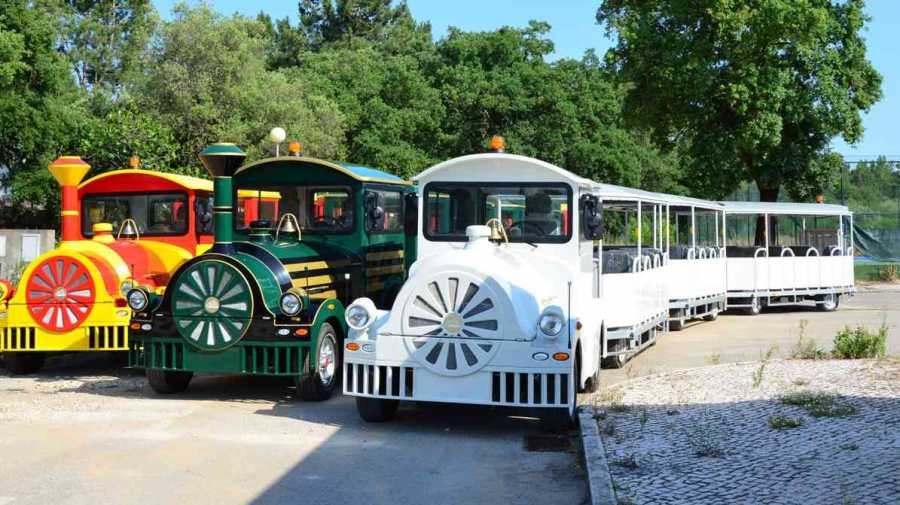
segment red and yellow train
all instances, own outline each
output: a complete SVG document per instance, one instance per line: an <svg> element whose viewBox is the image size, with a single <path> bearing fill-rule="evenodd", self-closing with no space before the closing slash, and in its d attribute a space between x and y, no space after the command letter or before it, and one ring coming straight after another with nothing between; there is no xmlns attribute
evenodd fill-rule
<svg viewBox="0 0 900 505"><path fill-rule="evenodd" d="M17 289L5 280L0 286L0 345L7 370L15 374L30 373L40 369L48 352L89 351L127 351L130 313L124 297L127 290L139 285L161 293L169 281L169 274L184 262L207 249L212 243L212 182L200 178L136 169L118 170L104 173L81 182L91 167L77 156L62 156L48 166L62 190L61 240L57 248L42 255L29 264L23 273Z"/></svg>

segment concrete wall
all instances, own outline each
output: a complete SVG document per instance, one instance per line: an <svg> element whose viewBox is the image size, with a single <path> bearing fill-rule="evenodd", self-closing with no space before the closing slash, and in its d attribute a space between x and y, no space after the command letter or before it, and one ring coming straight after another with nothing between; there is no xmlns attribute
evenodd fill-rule
<svg viewBox="0 0 900 505"><path fill-rule="evenodd" d="M24 265L38 256L56 247L56 238L55 231L46 229L36 230L0 229L0 278L9 279L18 275L21 271Z"/></svg>

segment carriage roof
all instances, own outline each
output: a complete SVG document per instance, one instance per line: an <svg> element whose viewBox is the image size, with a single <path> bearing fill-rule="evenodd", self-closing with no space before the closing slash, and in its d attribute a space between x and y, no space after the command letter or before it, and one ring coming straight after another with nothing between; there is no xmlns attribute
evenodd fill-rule
<svg viewBox="0 0 900 505"><path fill-rule="evenodd" d="M410 182L402 178L384 171L369 167L337 161L331 161L301 156L280 156L255 161L244 165L237 170L236 174L252 169L258 169L267 166L277 166L301 163L317 165L330 169L360 182L374 182L386 184L405 185L410 185Z"/></svg>
<svg viewBox="0 0 900 505"><path fill-rule="evenodd" d="M91 184L101 180L112 178L127 178L131 176L138 175L148 177L156 177L165 180L193 191L213 191L213 184L210 180L185 175L169 173L140 169L123 169L105 172L90 178L79 184L78 188L80 190ZM135 188L145 190L146 188Z"/></svg>
<svg viewBox="0 0 900 505"><path fill-rule="evenodd" d="M851 213L846 206L830 204L806 203L774 202L760 202L726 201L721 203L723 204L727 213L742 214L783 214L806 215L825 215L829 216L840 215L850 215Z"/></svg>

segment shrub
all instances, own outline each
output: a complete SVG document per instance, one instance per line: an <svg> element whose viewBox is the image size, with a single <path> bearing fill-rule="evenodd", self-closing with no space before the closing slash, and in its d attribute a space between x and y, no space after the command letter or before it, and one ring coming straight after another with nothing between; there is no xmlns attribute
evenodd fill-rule
<svg viewBox="0 0 900 505"><path fill-rule="evenodd" d="M803 418L795 418L779 415L773 415L768 417L767 421L770 428L778 430L796 428L803 425Z"/></svg>
<svg viewBox="0 0 900 505"><path fill-rule="evenodd" d="M835 358L844 359L881 358L885 356L888 327L883 323L876 333L863 326L857 326L854 330L847 326L835 336L832 354Z"/></svg>
<svg viewBox="0 0 900 505"><path fill-rule="evenodd" d="M812 417L842 417L856 414L857 410L854 406L843 401L839 395L817 392L796 392L785 395L780 398L781 403L787 405L792 405L800 407L807 411Z"/></svg>
<svg viewBox="0 0 900 505"><path fill-rule="evenodd" d="M801 320L799 325L798 336L798 340L794 345L791 351L790 358L795 359L818 360L827 358L828 354L817 345L815 340L811 339L806 336L806 329L808 322L807 320Z"/></svg>

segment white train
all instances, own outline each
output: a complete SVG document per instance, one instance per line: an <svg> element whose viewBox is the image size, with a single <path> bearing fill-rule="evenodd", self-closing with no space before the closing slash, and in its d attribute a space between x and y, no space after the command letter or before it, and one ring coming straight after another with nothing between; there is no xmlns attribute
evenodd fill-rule
<svg viewBox="0 0 900 505"><path fill-rule="evenodd" d="M658 335L695 318L713 319L732 303L758 311L763 305L811 300L829 311L836 307L838 297L853 290L851 243L847 208L837 206L718 203L597 183L537 159L499 152L460 157L436 165L417 176L420 192L418 258L390 310L379 310L369 298L357 299L345 312L350 331L344 349L344 394L356 396L359 413L366 421L390 420L401 400L460 403L534 408L549 426L568 422L575 411L576 392L598 388L600 366L616 366L654 342ZM761 215L759 222L779 232L744 237L745 227L728 219ZM755 253L734 259L729 255L731 240L751 244Z"/></svg>

